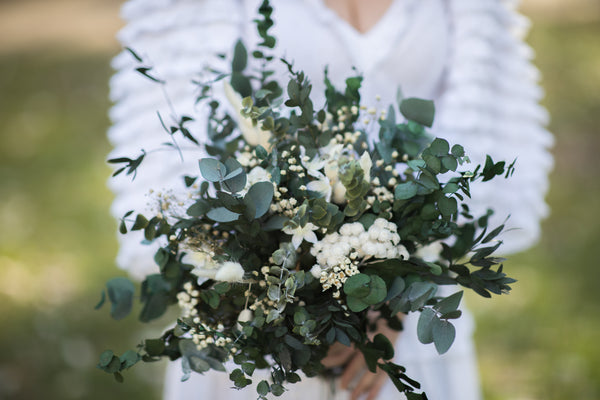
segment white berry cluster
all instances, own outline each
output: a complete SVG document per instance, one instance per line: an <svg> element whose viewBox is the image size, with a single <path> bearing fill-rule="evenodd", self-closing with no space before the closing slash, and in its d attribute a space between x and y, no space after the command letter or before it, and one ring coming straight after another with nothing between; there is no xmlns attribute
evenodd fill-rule
<svg viewBox="0 0 600 400"><path fill-rule="evenodd" d="M183 318L196 317L198 313L198 311L195 306L199 303L199 291L194 288L191 282L186 282L184 285L184 291L177 293L178 304L181 309Z"/></svg>
<svg viewBox="0 0 600 400"><path fill-rule="evenodd" d="M245 146L243 149L236 158L239 163L243 166L245 167L252 168L258 165L260 161L256 156L251 150L250 146Z"/></svg>
<svg viewBox="0 0 600 400"><path fill-rule="evenodd" d="M208 346L213 345L219 347L225 347L231 345L233 339L224 335L223 331L226 329L224 327L221 323L216 326L210 326L201 322L199 318L194 318L194 323L198 325L190 331L193 343L195 344L198 350L202 350ZM238 349L233 348L229 350L234 354Z"/></svg>
<svg viewBox="0 0 600 400"><path fill-rule="evenodd" d="M273 213L282 214L289 218L293 218L297 213L299 208L297 199L293 198L287 199L282 197L289 191L284 187L280 187L275 189L274 196L274 200L271 204L270 209Z"/></svg>
<svg viewBox="0 0 600 400"><path fill-rule="evenodd" d="M198 311L195 306L199 303L199 292L190 281L184 284L184 291L177 294L178 304L182 311L182 318L193 318L193 323L197 325L190 330L190 334L193 341L196 346L200 350L210 345L214 345L220 347L231 345L232 339L228 337L223 333L225 329L223 325L219 324L215 326L211 326L202 322L198 315ZM234 353L238 350L234 348L229 350Z"/></svg>
<svg viewBox="0 0 600 400"><path fill-rule="evenodd" d="M377 218L366 232L361 223L357 222L342 225L338 232L327 235L320 241L314 244L311 249L311 254L316 257L317 263L310 272L320 280L324 291L334 286L339 289L349 276L357 274L360 261L373 257L381 259L403 258L408 259L409 255L407 250L400 243L400 237L397 232L397 225L382 218Z"/></svg>

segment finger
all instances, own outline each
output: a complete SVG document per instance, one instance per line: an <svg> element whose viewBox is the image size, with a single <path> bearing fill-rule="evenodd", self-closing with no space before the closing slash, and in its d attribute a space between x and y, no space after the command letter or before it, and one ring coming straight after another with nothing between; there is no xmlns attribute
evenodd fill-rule
<svg viewBox="0 0 600 400"><path fill-rule="evenodd" d="M350 397L351 400L358 400L360 396L369 391L376 381L377 375L367 370L364 373L353 390Z"/></svg>
<svg viewBox="0 0 600 400"><path fill-rule="evenodd" d="M354 356L346 366L340 378L340 387L344 390L348 388L349 384L356 379L361 371L366 370L366 365L362 353L356 352Z"/></svg>
<svg viewBox="0 0 600 400"><path fill-rule="evenodd" d="M375 381L371 387L368 391L368 395L366 400L375 400L387 380L387 374L380 370L377 372Z"/></svg>

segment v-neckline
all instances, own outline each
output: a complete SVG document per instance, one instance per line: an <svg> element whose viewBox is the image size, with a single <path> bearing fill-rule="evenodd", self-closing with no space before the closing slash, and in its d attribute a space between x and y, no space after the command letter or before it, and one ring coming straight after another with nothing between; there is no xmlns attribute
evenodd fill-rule
<svg viewBox="0 0 600 400"><path fill-rule="evenodd" d="M415 1L411 0L393 0L387 10L369 30L363 33L358 30L325 4L324 0L306 0L312 5L317 18L319 18L338 35L352 59L353 65L358 68L360 72L366 73L379 64L381 60L385 59L394 48L395 40L407 28L409 20L408 13Z"/></svg>
<svg viewBox="0 0 600 400"><path fill-rule="evenodd" d="M389 5L384 12L380 16L375 23L364 32L362 32L356 27L352 23L341 16L333 9L328 6L325 2L325 0L317 0L317 1L327 14L331 14L333 18L337 20L337 23L341 24L346 26L346 28L354 32L354 35L361 37L366 37L370 36L373 31L377 30L379 26L384 24L386 19L388 19L391 14L393 14L393 10L395 6L403 0L392 0Z"/></svg>

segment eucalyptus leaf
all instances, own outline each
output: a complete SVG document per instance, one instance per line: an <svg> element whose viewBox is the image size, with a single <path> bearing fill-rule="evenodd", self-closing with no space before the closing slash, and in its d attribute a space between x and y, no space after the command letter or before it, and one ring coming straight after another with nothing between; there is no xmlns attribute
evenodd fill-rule
<svg viewBox="0 0 600 400"><path fill-rule="evenodd" d="M426 126L430 128L433 124L435 109L433 102L434 101L415 98L404 98L400 104L400 111L404 117L410 120Z"/></svg>
<svg viewBox="0 0 600 400"><path fill-rule="evenodd" d="M213 182L218 182L222 180L226 174L227 170L226 166L222 163L215 159L209 158L204 158L199 161L199 165L202 176L208 181Z"/></svg>
<svg viewBox="0 0 600 400"><path fill-rule="evenodd" d="M234 50L234 56L232 62L232 70L236 72L242 72L246 68L247 60L247 51L242 41L238 40L236 43Z"/></svg>
<svg viewBox="0 0 600 400"><path fill-rule="evenodd" d="M451 322L442 320L436 318L433 322L432 333L435 346L439 354L443 354L447 352L451 346L455 338L456 333L455 328Z"/></svg>
<svg viewBox="0 0 600 400"><path fill-rule="evenodd" d="M418 338L421 343L426 344L433 342L433 322L436 317L436 313L433 309L429 308L425 308L420 314L417 326L417 334Z"/></svg>
<svg viewBox="0 0 600 400"><path fill-rule="evenodd" d="M254 218L260 218L269 210L274 193L273 183L269 182L258 182L253 185L250 188L244 198L245 203L248 200L252 202L256 210Z"/></svg>
<svg viewBox="0 0 600 400"><path fill-rule="evenodd" d="M129 279L121 277L110 279L106 284L108 297L111 303L111 315L114 319L119 320L125 318L131 311L133 303L133 297L135 290L133 283Z"/></svg>
<svg viewBox="0 0 600 400"><path fill-rule="evenodd" d="M443 299L434 306L434 307L439 313L444 314L457 310L463 295L463 291L459 291Z"/></svg>
<svg viewBox="0 0 600 400"><path fill-rule="evenodd" d="M417 193L418 188L417 184L413 181L402 183L395 187L395 198L398 200L406 200L414 197Z"/></svg>
<svg viewBox="0 0 600 400"><path fill-rule="evenodd" d="M223 222L223 223L235 221L239 218L239 214L230 211L224 207L218 207L210 210L206 215L210 219L217 222Z"/></svg>

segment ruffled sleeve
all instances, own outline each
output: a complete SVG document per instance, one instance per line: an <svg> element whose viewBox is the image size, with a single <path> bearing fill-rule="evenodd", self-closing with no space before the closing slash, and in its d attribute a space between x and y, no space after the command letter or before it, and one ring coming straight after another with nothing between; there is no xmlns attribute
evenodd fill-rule
<svg viewBox="0 0 600 400"><path fill-rule="evenodd" d="M203 154L201 148L181 139L183 161L174 151L165 151L161 144L172 139L163 129L157 115L158 111L168 125L185 114L196 119L188 126L199 141L205 139L205 121L200 110L195 107L196 88L191 81L207 67L220 68L223 61L216 55L229 52L243 29L244 10L240 0L129 0L122 8L122 16L126 22L118 37L123 46L131 48L142 57L145 65L153 67L149 73L167 83L160 85L145 78L134 70L141 65L125 50L113 59L113 66L116 72L110 82L110 95L114 105L110 111L112 123L108 136L114 148L109 157L136 157L143 149L149 153L134 179L123 174L109 180L109 185L116 196L110 212L118 219L129 210L140 212L159 212L155 196L148 196L150 190L177 195L184 191L183 174L197 175L197 161ZM160 244L142 245L142 232L131 232L126 235L119 235L119 251L116 263L137 278L158 269L153 260L154 250Z"/></svg>
<svg viewBox="0 0 600 400"><path fill-rule="evenodd" d="M496 179L489 183L479 183L472 188L471 209L475 215L483 214L488 207L496 210L490 224L499 225L510 215L506 228L513 228L502 235L504 243L500 250L505 254L524 250L536 242L540 234L540 222L548 213L548 207L544 200L548 187L548 175L554 162L549 150L553 143L553 136L544 128L548 121L547 111L537 103L544 94L538 84L539 72L532 64L533 51L522 41L528 27L528 20L514 11L514 5L497 0L454 0L449 2L452 44L445 85L439 104L439 110L435 127L437 135L465 145L474 165L485 161L484 157L488 153L495 161L506 160L508 164L517 158L515 174L509 179Z"/></svg>

